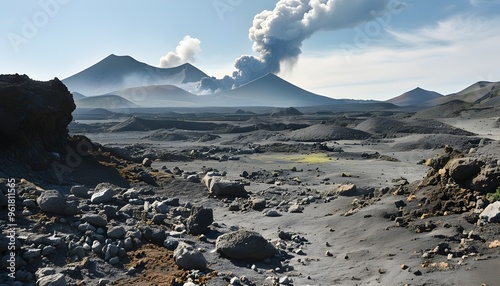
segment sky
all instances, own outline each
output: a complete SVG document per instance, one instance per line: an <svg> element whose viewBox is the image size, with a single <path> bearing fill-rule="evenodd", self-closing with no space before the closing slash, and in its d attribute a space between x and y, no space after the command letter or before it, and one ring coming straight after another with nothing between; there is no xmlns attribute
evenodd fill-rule
<svg viewBox="0 0 500 286"><path fill-rule="evenodd" d="M289 41L295 49L282 48L291 52L278 58L280 65L268 69L294 84L315 93L335 98L344 98L386 100L417 87L448 94L459 91L480 80L500 81L500 0L298 0L264 1L240 0L151 0L147 1L127 0L3 0L0 4L0 74L21 73L38 80L64 79L96 63L111 54L132 56L139 61L158 67L167 67L189 62L211 76L219 78L233 75L235 62L243 55L251 55L257 64L268 63L264 58L268 53L267 36L285 37L301 35ZM301 19L296 23L286 17L295 17L282 7L301 2L325 8L328 2L342 12L326 12L318 8L308 21ZM270 24L265 28L249 32L255 18ZM373 14L363 13L373 10Z"/></svg>

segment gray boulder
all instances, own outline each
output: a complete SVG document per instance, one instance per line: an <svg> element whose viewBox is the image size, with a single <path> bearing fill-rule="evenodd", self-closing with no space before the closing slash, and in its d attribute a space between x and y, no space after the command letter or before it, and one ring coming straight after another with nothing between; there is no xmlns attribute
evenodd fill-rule
<svg viewBox="0 0 500 286"><path fill-rule="evenodd" d="M491 192L495 192L498 187L500 187L500 166L496 166L494 167L487 167L483 168L477 176L472 180L471 189L478 191L484 194Z"/></svg>
<svg viewBox="0 0 500 286"><path fill-rule="evenodd" d="M90 189L84 186L80 185L76 185L71 188L70 193L74 194L75 196L88 199L89 197L90 199Z"/></svg>
<svg viewBox="0 0 500 286"><path fill-rule="evenodd" d="M216 249L229 258L240 260L261 260L273 256L276 252L276 248L258 233L244 230L240 230L238 231L232 232L219 236L216 241Z"/></svg>
<svg viewBox="0 0 500 286"><path fill-rule="evenodd" d="M167 237L166 233L163 229L155 227L150 227L148 226L144 228L142 232L145 238L149 241L157 245L163 245L164 242Z"/></svg>
<svg viewBox="0 0 500 286"><path fill-rule="evenodd" d="M95 214L86 214L81 217L81 219L82 221L87 222L92 225L98 227L104 227L107 225L107 221L106 218L102 217L101 215Z"/></svg>
<svg viewBox="0 0 500 286"><path fill-rule="evenodd" d="M214 196L219 196L240 197L244 197L244 198L248 197L248 194L243 183L235 181L228 180L221 177L213 177L210 181L210 186L208 189L209 193Z"/></svg>
<svg viewBox="0 0 500 286"><path fill-rule="evenodd" d="M110 227L107 231L107 235L109 238L116 239L120 239L124 237L125 237L126 231L124 227L122 226L113 226L115 227Z"/></svg>
<svg viewBox="0 0 500 286"><path fill-rule="evenodd" d="M497 201L487 206L484 210L480 215L480 218L485 220L491 223L500 223L500 201Z"/></svg>
<svg viewBox="0 0 500 286"><path fill-rule="evenodd" d="M66 286L67 284L65 277L63 274L54 274L52 275L44 276L37 280L37 285L40 286Z"/></svg>
<svg viewBox="0 0 500 286"><path fill-rule="evenodd" d="M183 269L187 270L191 270L195 269L200 270L205 270L207 267L207 262L205 258L202 253L188 244L184 242L180 242L174 252L174 259L177 265Z"/></svg>
<svg viewBox="0 0 500 286"><path fill-rule="evenodd" d="M187 220L186 225L188 233L195 235L207 233L207 227L213 223L213 210L209 208L197 207L192 207L190 215Z"/></svg>
<svg viewBox="0 0 500 286"><path fill-rule="evenodd" d="M91 202L95 204L110 202L116 194L119 188L109 183L102 183L98 185L97 185L94 192L91 197Z"/></svg>
<svg viewBox="0 0 500 286"><path fill-rule="evenodd" d="M462 183L475 176L481 171L481 167L484 166L484 162L477 160L473 158L465 157L467 158L461 158L455 159L449 163L449 174L457 183Z"/></svg>
<svg viewBox="0 0 500 286"><path fill-rule="evenodd" d="M73 215L78 213L78 209L77 209L75 204L68 204L64 195L62 195L59 191L55 190L45 190L37 199L37 203L40 208L43 212L62 215Z"/></svg>

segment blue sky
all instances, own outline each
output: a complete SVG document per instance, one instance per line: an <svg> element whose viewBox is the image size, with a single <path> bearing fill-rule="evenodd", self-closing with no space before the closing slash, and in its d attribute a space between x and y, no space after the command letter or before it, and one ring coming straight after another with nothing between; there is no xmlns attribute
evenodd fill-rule
<svg viewBox="0 0 500 286"><path fill-rule="evenodd" d="M160 66L160 58L171 52L175 54L177 45L188 35L198 40L199 48L190 57L189 61L208 74L220 77L232 73L235 59L244 54L255 55L248 35L254 16L264 10L273 10L278 1L224 0L157 0L143 1L121 0L51 0L29 1L6 0L0 2L0 73L24 73L35 79L46 80L54 77L65 78L86 68L111 54L128 55L154 66ZM500 46L500 0L392 0L406 3L403 8L396 11L382 10L381 17L362 22L355 27L316 32L302 43L302 53L294 64L286 64L278 75L303 88L326 96L341 98L388 99L418 86L446 94L457 91L479 80L500 81L500 74L498 50Z"/></svg>

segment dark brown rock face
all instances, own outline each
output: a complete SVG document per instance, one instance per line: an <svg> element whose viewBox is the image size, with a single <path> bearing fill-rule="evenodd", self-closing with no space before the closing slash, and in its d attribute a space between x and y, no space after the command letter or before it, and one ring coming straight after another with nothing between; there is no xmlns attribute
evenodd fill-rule
<svg viewBox="0 0 500 286"><path fill-rule="evenodd" d="M48 163L46 159L53 152L60 152L64 150L69 138L67 126L72 120L71 114L76 107L71 94L63 83L56 78L46 82L32 80L27 75L0 75L0 152L8 152L21 162L33 168L41 168Z"/></svg>

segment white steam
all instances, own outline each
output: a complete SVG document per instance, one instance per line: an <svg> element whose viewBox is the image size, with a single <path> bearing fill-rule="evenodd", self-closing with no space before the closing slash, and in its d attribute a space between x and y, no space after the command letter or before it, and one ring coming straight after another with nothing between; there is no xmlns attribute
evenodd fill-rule
<svg viewBox="0 0 500 286"><path fill-rule="evenodd" d="M178 66L187 62L194 62L196 58L197 54L201 53L201 42L199 39L190 37L191 36L187 35L179 42L175 52L170 52L164 56L160 58L160 67L164 68L168 68Z"/></svg>
<svg viewBox="0 0 500 286"><path fill-rule="evenodd" d="M331 31L354 27L362 23L372 20L390 5L403 5L402 0L280 0L272 11L265 10L254 17L253 24L249 31L249 37L253 44L253 50L258 53L258 57L246 55L239 57L235 62L236 71L230 76L226 76L222 79L208 78L203 79L200 85L200 89L219 90L234 88L269 73L278 73L281 69L283 62L292 67L297 61L301 52L302 43L318 31Z"/></svg>

